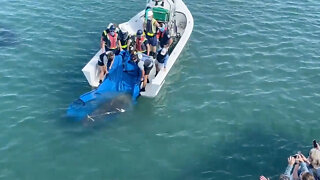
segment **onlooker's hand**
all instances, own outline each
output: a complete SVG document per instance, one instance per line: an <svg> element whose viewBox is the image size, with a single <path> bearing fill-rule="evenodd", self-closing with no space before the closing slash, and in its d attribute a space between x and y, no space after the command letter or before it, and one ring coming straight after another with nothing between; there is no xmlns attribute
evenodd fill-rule
<svg viewBox="0 0 320 180"><path fill-rule="evenodd" d="M270 179L263 176L260 176L260 180L268 180Z"/></svg>
<svg viewBox="0 0 320 180"><path fill-rule="evenodd" d="M308 163L309 164L310 164L309 160L301 153L300 155L304 162Z"/></svg>
<svg viewBox="0 0 320 180"><path fill-rule="evenodd" d="M304 161L300 154L298 155L297 155L296 159L299 163Z"/></svg>
<svg viewBox="0 0 320 180"><path fill-rule="evenodd" d="M295 161L295 158L291 156L288 158L288 164L290 165L294 165Z"/></svg>

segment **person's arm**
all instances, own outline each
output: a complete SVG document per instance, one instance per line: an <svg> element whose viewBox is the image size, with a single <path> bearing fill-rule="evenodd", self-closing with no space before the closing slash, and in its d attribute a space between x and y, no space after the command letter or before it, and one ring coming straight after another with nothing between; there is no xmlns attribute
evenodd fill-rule
<svg viewBox="0 0 320 180"><path fill-rule="evenodd" d="M298 172L300 165L299 164L295 164L292 175L292 179L295 180L299 180Z"/></svg>
<svg viewBox="0 0 320 180"><path fill-rule="evenodd" d="M121 52L123 50L121 45L121 41L119 39L118 41L118 45L120 49Z"/></svg>
<svg viewBox="0 0 320 180"><path fill-rule="evenodd" d="M156 21L158 20L155 20L154 23L158 28L160 28L160 24Z"/></svg>
<svg viewBox="0 0 320 180"><path fill-rule="evenodd" d="M110 71L112 67L114 62L114 59L113 59L110 65L109 69Z"/></svg>
<svg viewBox="0 0 320 180"><path fill-rule="evenodd" d="M102 36L101 38L101 42L100 43L102 51L103 52L105 52L105 42Z"/></svg>
<svg viewBox="0 0 320 180"><path fill-rule="evenodd" d="M168 59L168 54L165 58L164 63L164 71L166 71L167 62L169 58Z"/></svg>
<svg viewBox="0 0 320 180"><path fill-rule="evenodd" d="M144 80L145 72L144 70L140 71L142 72L141 81L143 81Z"/></svg>
<svg viewBox="0 0 320 180"><path fill-rule="evenodd" d="M169 48L173 42L173 40L174 39L170 38L169 43Z"/></svg>
<svg viewBox="0 0 320 180"><path fill-rule="evenodd" d="M173 42L172 38L171 37L168 44L163 47L165 48L169 48Z"/></svg>
<svg viewBox="0 0 320 180"><path fill-rule="evenodd" d="M128 52L130 48L131 41L130 38L127 42L127 48L126 48Z"/></svg>
<svg viewBox="0 0 320 180"><path fill-rule="evenodd" d="M143 26L143 31L146 31L146 21L144 21Z"/></svg>
<svg viewBox="0 0 320 180"><path fill-rule="evenodd" d="M288 165L284 173L284 175L290 178L291 180L291 173L293 166L295 162L295 158L291 156L288 158Z"/></svg>
<svg viewBox="0 0 320 180"><path fill-rule="evenodd" d="M309 171L305 162L301 162L300 164L301 168L301 173L308 172L309 172Z"/></svg>
<svg viewBox="0 0 320 180"><path fill-rule="evenodd" d="M293 166L294 165L288 165L284 173L285 176L290 177L291 177L291 174L290 174L292 170Z"/></svg>
<svg viewBox="0 0 320 180"><path fill-rule="evenodd" d="M141 72L141 81L143 81L145 73L144 70L144 65L142 64L144 64L141 60L138 64L138 66Z"/></svg>
<svg viewBox="0 0 320 180"><path fill-rule="evenodd" d="M308 165L310 164L309 160L301 153L300 155L303 161Z"/></svg>
<svg viewBox="0 0 320 180"><path fill-rule="evenodd" d="M304 154L300 153L299 154L296 159L299 163L300 165L301 174L302 173L310 171L308 170L305 160L307 159L302 155Z"/></svg>

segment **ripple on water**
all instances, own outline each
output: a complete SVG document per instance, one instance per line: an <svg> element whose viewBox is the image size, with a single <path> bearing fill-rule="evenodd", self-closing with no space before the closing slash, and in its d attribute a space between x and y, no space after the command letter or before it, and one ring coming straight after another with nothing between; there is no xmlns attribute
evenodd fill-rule
<svg viewBox="0 0 320 180"><path fill-rule="evenodd" d="M117 23L128 19L126 12L132 16L140 8L137 1L128 1L130 8L125 5L117 9L104 10L110 1L99 2L93 1L61 1L51 2L45 1L16 1L4 2L0 16L7 17L2 21L6 26L0 25L0 39L7 38L4 42L17 42L7 39L12 37L18 39L17 44L0 49L0 83L2 90L0 94L0 110L1 118L0 151L3 155L0 159L0 163L4 168L0 170L0 177L7 179L19 179L20 174L26 177L37 174L40 179L66 178L71 179L106 178L125 177L175 179L255 179L262 173L267 175L278 174L281 164L265 169L269 165L293 152L295 148L307 150L306 141L317 135L319 121L317 116L320 108L319 57L319 1L297 2L276 0L268 2L235 0L229 1L186 1L194 17L195 24L193 33L187 45L169 74L158 96L153 100L141 98L134 108L134 112L127 112L102 128L87 132L85 128L62 125L57 125L66 110L68 104L82 93L91 90L80 70L98 49L101 32L109 22ZM32 167L26 166L25 162L34 162ZM117 17L107 16L118 11ZM50 174L52 168L56 168L55 175ZM120 2L112 2L114 6L120 6ZM300 134L299 143L295 135ZM160 173L167 172L165 176Z"/></svg>

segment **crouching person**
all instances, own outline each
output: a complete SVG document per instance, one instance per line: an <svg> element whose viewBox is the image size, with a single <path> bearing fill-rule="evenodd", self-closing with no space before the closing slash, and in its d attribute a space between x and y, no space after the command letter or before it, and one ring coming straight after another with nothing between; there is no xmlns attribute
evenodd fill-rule
<svg viewBox="0 0 320 180"><path fill-rule="evenodd" d="M112 67L114 61L114 57L115 57L113 52L112 51L108 51L106 52L101 54L99 60L98 59L98 64L100 72L99 77L99 84L101 84L104 79L107 74L108 76L109 71Z"/></svg>
<svg viewBox="0 0 320 180"><path fill-rule="evenodd" d="M140 91L143 92L145 91L146 83L147 85L148 77L150 72L153 67L153 62L151 58L152 57L146 56L144 56L140 53L139 52L137 56L139 63L138 61L138 65L140 69L142 72L142 76L141 81L143 81L143 83L142 87Z"/></svg>

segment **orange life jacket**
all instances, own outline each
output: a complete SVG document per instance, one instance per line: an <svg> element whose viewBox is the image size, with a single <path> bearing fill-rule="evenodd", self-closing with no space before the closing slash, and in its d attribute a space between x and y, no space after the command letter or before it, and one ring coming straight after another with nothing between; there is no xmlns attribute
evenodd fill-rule
<svg viewBox="0 0 320 180"><path fill-rule="evenodd" d="M107 48L112 49L117 49L117 39L118 35L116 32L113 37L109 32L107 35L109 41L108 45L110 46Z"/></svg>
<svg viewBox="0 0 320 180"><path fill-rule="evenodd" d="M136 38L136 50L139 52L145 52L146 51L146 47L144 43L145 39L145 38L143 35L140 39Z"/></svg>
<svg viewBox="0 0 320 180"><path fill-rule="evenodd" d="M162 39L164 35L167 30L167 26L162 33L160 30L159 30L157 34L157 38L158 40L161 36Z"/></svg>

